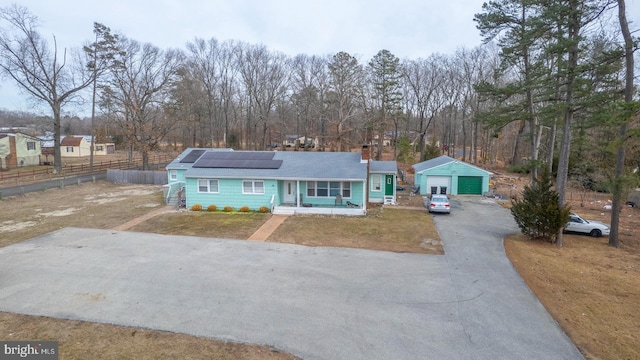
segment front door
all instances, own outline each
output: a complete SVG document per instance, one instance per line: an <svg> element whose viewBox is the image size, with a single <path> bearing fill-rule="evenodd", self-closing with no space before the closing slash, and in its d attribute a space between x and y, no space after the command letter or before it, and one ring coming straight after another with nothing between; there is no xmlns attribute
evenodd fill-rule
<svg viewBox="0 0 640 360"><path fill-rule="evenodd" d="M295 203L296 197L296 182L294 181L285 181L283 182L284 186L284 197L283 199L284 203Z"/></svg>
<svg viewBox="0 0 640 360"><path fill-rule="evenodd" d="M385 178L385 196L392 196L394 193L394 186L393 181L394 175L386 175Z"/></svg>

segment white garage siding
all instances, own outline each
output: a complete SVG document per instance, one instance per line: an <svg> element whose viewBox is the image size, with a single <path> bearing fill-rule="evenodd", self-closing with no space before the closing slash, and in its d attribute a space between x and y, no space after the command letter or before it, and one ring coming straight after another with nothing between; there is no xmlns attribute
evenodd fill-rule
<svg viewBox="0 0 640 360"><path fill-rule="evenodd" d="M451 194L451 176L426 176L426 183L425 194L431 194L435 193L440 194Z"/></svg>

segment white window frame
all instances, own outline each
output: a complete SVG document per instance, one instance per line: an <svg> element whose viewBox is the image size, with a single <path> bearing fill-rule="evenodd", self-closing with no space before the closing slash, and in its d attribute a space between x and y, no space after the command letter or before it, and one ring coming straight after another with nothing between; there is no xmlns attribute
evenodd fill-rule
<svg viewBox="0 0 640 360"><path fill-rule="evenodd" d="M169 170L169 179L173 181L177 180L177 170Z"/></svg>
<svg viewBox="0 0 640 360"><path fill-rule="evenodd" d="M197 179L198 191L198 193L219 193L219 180L217 179ZM206 186L200 184L204 181ZM206 187L206 191L202 191L204 187ZM215 191L211 189L215 187ZM213 183L215 183L215 186L212 186Z"/></svg>
<svg viewBox="0 0 640 360"><path fill-rule="evenodd" d="M74 152L73 149L74 151L74 147L72 146L67 146L66 148L66 152L68 153L72 152L70 153Z"/></svg>
<svg viewBox="0 0 640 360"><path fill-rule="evenodd" d="M374 192L380 192L382 191L382 187L381 186L383 182L382 179L382 175L380 174L372 174L371 179L371 191Z"/></svg>
<svg viewBox="0 0 640 360"><path fill-rule="evenodd" d="M30 151L35 151L36 149L36 145L35 141L28 141L26 142L27 146L27 150Z"/></svg>
<svg viewBox="0 0 640 360"><path fill-rule="evenodd" d="M344 198L347 199L351 198L352 183L347 181L307 181L307 197L316 198L333 198L339 194ZM326 191L326 195L318 195L318 190ZM319 187L318 183L327 184L327 187ZM336 183L339 183L339 188L335 187ZM334 185L333 189L334 191L332 194L332 185ZM335 190L339 190L336 195Z"/></svg>
<svg viewBox="0 0 640 360"><path fill-rule="evenodd" d="M243 180L242 183L242 194L263 195L265 192L265 187L264 180ZM250 185L250 189L249 191L249 186L247 185Z"/></svg>

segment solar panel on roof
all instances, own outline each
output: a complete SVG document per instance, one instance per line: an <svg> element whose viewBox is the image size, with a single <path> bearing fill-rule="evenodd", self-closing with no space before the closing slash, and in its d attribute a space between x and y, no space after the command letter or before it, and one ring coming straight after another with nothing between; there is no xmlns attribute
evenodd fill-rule
<svg viewBox="0 0 640 360"><path fill-rule="evenodd" d="M248 151L244 152L208 152L201 156L193 165L194 168L224 168L247 169L279 169L282 164L282 160L273 160L275 153L273 152L255 152Z"/></svg>
<svg viewBox="0 0 640 360"><path fill-rule="evenodd" d="M224 168L247 169L279 169L282 164L282 160L239 160L217 159L201 159L192 166L195 168Z"/></svg>
<svg viewBox="0 0 640 360"><path fill-rule="evenodd" d="M206 152L206 150L193 150L183 158L180 162L181 163L194 163L199 159L202 154Z"/></svg>

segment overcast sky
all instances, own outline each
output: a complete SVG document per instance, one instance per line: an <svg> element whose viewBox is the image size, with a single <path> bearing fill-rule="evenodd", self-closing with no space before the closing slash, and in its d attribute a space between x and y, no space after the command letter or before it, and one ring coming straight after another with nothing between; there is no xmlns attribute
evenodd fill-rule
<svg viewBox="0 0 640 360"><path fill-rule="evenodd" d="M93 38L93 23L98 22L110 27L112 31L141 42L148 42L161 48L185 48L185 44L195 38L242 41L253 44L263 44L270 50L280 51L292 56L297 54L322 55L345 51L359 58L362 63L368 62L379 50L386 49L400 58L412 58L427 57L433 53L452 54L461 46L471 48L481 44L481 39L473 21L474 14L480 12L483 1L473 0L159 0L152 1L134 0L66 0L62 1L40 0L21 0L19 4L27 8L41 20L40 33L50 40L54 34L58 44L67 47L77 47ZM32 110L9 80L1 79L0 84L0 108L8 110ZM640 23L640 0L626 0L629 17Z"/></svg>

